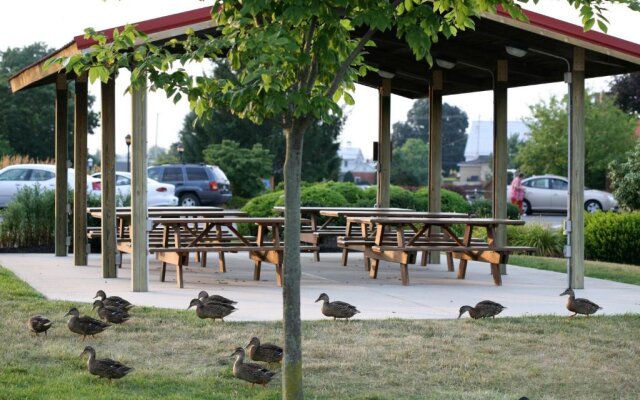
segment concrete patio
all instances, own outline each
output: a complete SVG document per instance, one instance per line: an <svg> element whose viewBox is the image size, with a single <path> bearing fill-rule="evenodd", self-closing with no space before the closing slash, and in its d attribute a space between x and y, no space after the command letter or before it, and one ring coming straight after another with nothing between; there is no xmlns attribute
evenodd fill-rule
<svg viewBox="0 0 640 400"><path fill-rule="evenodd" d="M301 313L304 320L323 319L319 304L314 303L320 293L326 292L332 300L341 300L356 305L361 312L356 318L367 319L403 318L408 319L438 319L457 318L459 306L487 299L499 302L508 308L500 316L519 316L549 314L570 315L564 306L566 298L558 295L568 286L565 274L512 266L508 266L508 275L503 276L503 286L493 286L488 263L469 262L466 280L457 280L455 272L448 272L444 263L423 267L415 265L409 266L411 286L401 286L398 264L382 263L376 280L370 279L364 270L362 253L351 253L347 268L340 266L340 253L321 253L322 262L314 262L310 254L302 255ZM109 295L119 295L139 306L147 306L186 309L190 301L201 289L238 300L236 312L226 318L231 321L281 320L282 302L281 289L276 286L274 267L263 263L261 281L253 281L253 264L245 254L226 254L227 273L217 272L217 258L210 254L208 267L203 269L196 264L184 270L185 289L177 289L175 282L175 269L168 266L166 282L159 282L160 264L150 260L149 293L131 293L129 256L125 255L123 266L115 279L102 279L100 254L89 254L89 266L73 267L73 256L57 257L51 254L2 254L0 256L0 265L6 267L49 299L64 300L81 303L81 313L89 313L92 299L98 289L103 289ZM605 308L596 315L640 313L640 287L585 277L585 290L576 290L576 296L588 298Z"/></svg>

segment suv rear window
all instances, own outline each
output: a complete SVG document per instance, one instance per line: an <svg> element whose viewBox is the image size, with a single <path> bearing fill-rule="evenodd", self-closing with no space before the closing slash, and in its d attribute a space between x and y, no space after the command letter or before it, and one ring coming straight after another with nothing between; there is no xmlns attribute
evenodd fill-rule
<svg viewBox="0 0 640 400"><path fill-rule="evenodd" d="M219 167L215 166L211 166L208 168L212 171L216 181L221 182L227 182L228 180L226 176L222 170Z"/></svg>
<svg viewBox="0 0 640 400"><path fill-rule="evenodd" d="M202 167L187 167L186 170L187 176L187 180L192 181L208 181L209 179L205 169Z"/></svg>

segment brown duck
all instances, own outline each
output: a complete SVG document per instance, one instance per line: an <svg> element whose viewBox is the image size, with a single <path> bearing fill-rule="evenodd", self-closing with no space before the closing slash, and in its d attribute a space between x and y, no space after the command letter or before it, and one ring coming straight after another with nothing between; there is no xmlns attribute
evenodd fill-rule
<svg viewBox="0 0 640 400"><path fill-rule="evenodd" d="M93 335L103 332L107 328L111 326L110 324L106 323L88 316L84 316L80 317L78 309L74 307L69 310L65 316L70 315L72 316L67 323L68 328L73 332L83 336L83 341L87 335L95 336Z"/></svg>
<svg viewBox="0 0 640 400"><path fill-rule="evenodd" d="M582 314L588 317L598 311L601 307L587 299L583 298L575 298L574 292L570 287L563 292L559 296L569 295L569 297L566 304L566 308L570 311L575 313L569 317L573 317L578 314Z"/></svg>
<svg viewBox="0 0 640 400"><path fill-rule="evenodd" d="M45 333L45 337L47 334L47 330L51 328L52 324L50 320L43 316L37 315L38 316L33 316L27 321L27 325L28 329L31 333L35 333L36 337L40 333Z"/></svg>
<svg viewBox="0 0 640 400"><path fill-rule="evenodd" d="M252 363L244 363L245 350L241 347L238 347L230 357L236 357L233 366L233 376L251 383L252 385L259 384L265 386L272 378L277 373L264 368L260 365Z"/></svg>
<svg viewBox="0 0 640 400"><path fill-rule="evenodd" d="M101 319L111 323L120 324L129 320L130 316L126 311L117 307L109 306L105 306L101 300L95 300L93 304L93 309L97 309L97 313Z"/></svg>
<svg viewBox="0 0 640 400"><path fill-rule="evenodd" d="M340 301L336 301L330 302L327 293L322 293L315 302L323 300L321 311L323 315L334 318L334 320L340 318L348 319L352 317L357 313L360 313L360 311L356 309L356 307L345 302Z"/></svg>
<svg viewBox="0 0 640 400"><path fill-rule="evenodd" d="M98 290L94 298L100 297L100 299L104 304L106 306L118 307L124 310L128 310L135 306L128 301L118 296L111 296L107 297L105 292L102 290Z"/></svg>
<svg viewBox="0 0 640 400"><path fill-rule="evenodd" d="M192 299L188 308L189 309L194 306L196 307L196 313L199 318L203 319L210 318L214 321L217 319L221 319L224 322L223 318L227 316L238 309L232 306L227 304L217 303L204 303L198 299Z"/></svg>
<svg viewBox="0 0 640 400"><path fill-rule="evenodd" d="M237 302L220 295L212 294L214 295L209 295L207 291L201 291L198 295L198 299L205 303L210 302L214 302L232 305L237 303Z"/></svg>
<svg viewBox="0 0 640 400"><path fill-rule="evenodd" d="M466 312L468 312L472 319L476 319L492 317L493 318L501 312L505 307L498 303L489 300L485 300L478 303L473 307L467 305L460 307L458 319Z"/></svg>
<svg viewBox="0 0 640 400"><path fill-rule="evenodd" d="M261 345L259 338L255 337L252 337L249 343L246 347L248 351L249 358L254 361L260 361L270 363L276 363L281 361L283 357L283 349L279 346L269 343L262 343Z"/></svg>
<svg viewBox="0 0 640 400"><path fill-rule="evenodd" d="M89 372L94 375L108 379L110 383L112 379L119 379L125 376L134 369L116 361L109 359L96 359L96 351L90 346L86 346L80 356L85 354L89 354L89 358L87 364Z"/></svg>

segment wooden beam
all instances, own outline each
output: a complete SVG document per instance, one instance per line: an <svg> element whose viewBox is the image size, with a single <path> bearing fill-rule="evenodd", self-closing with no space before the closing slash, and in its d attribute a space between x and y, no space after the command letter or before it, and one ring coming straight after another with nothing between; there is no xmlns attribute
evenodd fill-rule
<svg viewBox="0 0 640 400"><path fill-rule="evenodd" d="M133 89L132 96L132 131L131 157L132 174L131 195L132 217L132 245L133 249L132 258L132 292L148 292L148 238L147 231L148 227L147 196L147 89L146 84L141 87Z"/></svg>
<svg viewBox="0 0 640 400"><path fill-rule="evenodd" d="M67 163L68 155L67 146L68 142L67 138L68 126L67 116L68 98L67 82L64 73L56 76L55 120L55 153L56 175L55 218L55 256L66 256L68 248L67 239L68 217L67 209L68 205L67 190L68 192L68 168Z"/></svg>
<svg viewBox="0 0 640 400"><path fill-rule="evenodd" d="M442 103L443 81L443 72L440 70L434 70L432 74L432 81L429 87L429 167L428 198L429 212L441 212L441 206L442 165ZM440 252L434 251L429 253L429 260L433 263L439 264L440 256ZM432 227L431 234L439 234L441 231L439 227Z"/></svg>
<svg viewBox="0 0 640 400"><path fill-rule="evenodd" d="M570 225L569 242L570 247L569 270L569 287L576 289L584 289L584 198L585 146L585 136L584 109L585 89L584 85L585 75L585 49L575 47L573 53L570 94L569 163L569 208L568 213Z"/></svg>
<svg viewBox="0 0 640 400"><path fill-rule="evenodd" d="M83 76L76 78L75 85L74 116L74 168L75 172L74 183L73 237L74 266L87 266L87 234L86 230L87 226L87 214L86 210L87 202L87 145L88 123L88 94L87 77L85 73Z"/></svg>
<svg viewBox="0 0 640 400"><path fill-rule="evenodd" d="M102 215L101 223L102 235L102 262L103 278L113 278L117 277L116 263L116 209L115 196L116 196L115 177L115 77L111 76L109 82L101 84L102 120L102 149L101 153Z"/></svg>
<svg viewBox="0 0 640 400"><path fill-rule="evenodd" d="M55 58L67 58L79 53L76 43L70 43L70 44L40 60L36 63L27 67L19 73L13 76L8 80L13 94L26 88L42 85L56 80L56 77L63 67L60 63L51 65L47 68L44 68L44 64L47 60Z"/></svg>
<svg viewBox="0 0 640 400"><path fill-rule="evenodd" d="M377 194L376 207L387 208L390 206L390 180L391 158L390 122L391 92L391 80L384 78L379 89L379 121L378 150Z"/></svg>
<svg viewBox="0 0 640 400"><path fill-rule="evenodd" d="M492 212L493 218L502 219L506 219L507 215L507 163L508 153L507 149L508 135L507 129L508 109L507 105L508 71L508 65L507 60L497 60L494 87L494 124L493 147L493 203ZM498 247L504 247L506 244L506 225L501 225L496 229L495 242ZM500 264L500 274L506 274L506 264Z"/></svg>

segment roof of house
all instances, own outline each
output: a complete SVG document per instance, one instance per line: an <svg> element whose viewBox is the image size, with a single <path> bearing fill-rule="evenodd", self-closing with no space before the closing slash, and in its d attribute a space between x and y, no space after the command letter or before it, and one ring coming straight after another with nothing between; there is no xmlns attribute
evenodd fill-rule
<svg viewBox="0 0 640 400"><path fill-rule="evenodd" d="M493 121L472 121L468 136L464 154L466 162L481 156L489 156L493 151ZM529 128L522 121L507 121L507 134L509 137L515 134L522 140L526 138L529 132Z"/></svg>
<svg viewBox="0 0 640 400"><path fill-rule="evenodd" d="M468 161L464 161L457 164L460 166L470 166L488 164L489 160L490 162L490 157L485 155L483 155Z"/></svg>

